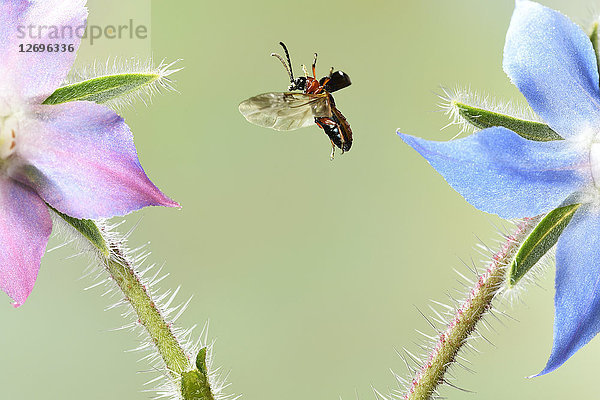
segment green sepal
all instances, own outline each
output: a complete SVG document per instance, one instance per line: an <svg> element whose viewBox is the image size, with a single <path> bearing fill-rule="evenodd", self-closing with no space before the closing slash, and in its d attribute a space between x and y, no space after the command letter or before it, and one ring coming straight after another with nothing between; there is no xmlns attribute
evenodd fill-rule
<svg viewBox="0 0 600 400"><path fill-rule="evenodd" d="M90 101L98 103L105 103L116 98L141 89L161 79L161 75L154 73L125 73L121 74L110 75L94 78L59 88L43 102L43 104L50 105L60 104L72 101Z"/></svg>
<svg viewBox="0 0 600 400"><path fill-rule="evenodd" d="M106 257L108 257L110 253L108 246L95 222L93 220L81 219L76 219L60 212L48 205L49 208L75 229L82 235Z"/></svg>
<svg viewBox="0 0 600 400"><path fill-rule="evenodd" d="M511 130L526 139L537 141L543 141L562 140L563 138L554 131L547 125L543 123L521 119L480 108L456 101L452 104L457 107L459 114L463 118L469 123L480 129L500 126Z"/></svg>
<svg viewBox="0 0 600 400"><path fill-rule="evenodd" d="M205 346L198 353L196 360L196 365L197 369L192 371L184 372L181 375L181 391L183 399L188 400L215 400L210 388L206 363L206 356L207 350Z"/></svg>
<svg viewBox="0 0 600 400"><path fill-rule="evenodd" d="M539 223L523 243L521 246L509 268L509 287L515 286L522 277L555 245L563 231L567 226L575 213L582 204L574 204L557 208L546 215Z"/></svg>
<svg viewBox="0 0 600 400"><path fill-rule="evenodd" d="M599 25L598 21L595 21L592 26L591 32L589 36L591 42L593 47L596 58L597 64L598 69L600 70L600 62L599 35L598 37L599 29Z"/></svg>

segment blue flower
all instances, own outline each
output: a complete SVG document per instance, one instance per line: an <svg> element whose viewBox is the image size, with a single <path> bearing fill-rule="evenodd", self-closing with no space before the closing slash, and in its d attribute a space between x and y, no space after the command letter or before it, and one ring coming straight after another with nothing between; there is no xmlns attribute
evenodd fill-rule
<svg viewBox="0 0 600 400"><path fill-rule="evenodd" d="M532 108L563 140L546 142L530 141L505 128L499 127L485 129L465 138L444 142L434 142L399 133L402 139L424 157L458 193L478 209L507 218L531 217L548 212L559 206L578 203L582 204L558 241L556 251L556 283L553 349L546 366L539 375L554 371L600 331L600 92L598 66L590 39L581 29L561 13L527 0L517 0L506 38L503 69L525 97Z"/></svg>

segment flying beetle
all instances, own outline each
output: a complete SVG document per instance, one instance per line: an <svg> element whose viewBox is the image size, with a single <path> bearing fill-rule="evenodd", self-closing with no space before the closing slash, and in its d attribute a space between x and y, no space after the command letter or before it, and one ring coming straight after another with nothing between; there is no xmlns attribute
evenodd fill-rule
<svg viewBox="0 0 600 400"><path fill-rule="evenodd" d="M250 123L280 131L289 131L315 124L325 131L331 142L332 146L331 158L333 159L336 146L340 149L342 154L350 150L353 141L351 128L347 120L337 108L331 93L349 86L351 81L348 75L341 71L336 71L332 68L327 76L317 80L316 75L316 69L317 53L315 53L312 65L312 78L303 64L304 76L294 78L292 66L288 50L284 43L280 42L287 59L276 53L270 55L279 59L288 74L290 81L288 92L272 92L260 94L243 101L239 106L239 111Z"/></svg>

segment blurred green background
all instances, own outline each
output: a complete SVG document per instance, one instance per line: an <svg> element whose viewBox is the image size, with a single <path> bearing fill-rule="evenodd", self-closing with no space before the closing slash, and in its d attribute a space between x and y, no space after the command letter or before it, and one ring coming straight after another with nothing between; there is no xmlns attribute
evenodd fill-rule
<svg viewBox="0 0 600 400"><path fill-rule="evenodd" d="M185 69L174 76L178 92L157 96L148 108L139 102L122 113L133 130L142 164L155 183L184 206L182 210L146 209L127 217L127 227L139 223L130 241L134 247L151 241L151 262L164 263L170 276L160 284L164 289L182 284L180 301L195 296L179 325L203 324L210 318L210 338L217 338L215 363L230 371L231 390L249 400L373 398L371 385L384 393L397 387L389 369L403 376L408 374L395 349L406 347L416 354L421 340L415 329L432 332L416 307L427 313L430 300L446 301L446 293L461 287L453 267L464 272L460 259L479 258L473 247L478 238L492 244L499 220L472 208L394 134L396 129L431 139L446 140L458 133L454 127L439 131L448 122L437 106L440 85L470 87L502 99L520 99L501 69L504 37L513 8L513 1L307 1L294 3L268 0L152 2L152 10L128 9L89 0L91 18L151 17L151 47L144 41L132 56L178 59ZM26 304L16 311L3 294L0 375L1 399L147 399L143 384L154 376L146 363L135 363L140 354L124 352L138 345L131 334L107 332L124 324L117 311L102 311L115 300L100 296L101 289L82 290L94 282L80 278L88 260L68 258L72 251L63 249L45 255L36 287ZM517 320L490 321L495 331L482 331L494 346L482 340L476 345L482 353L467 352L474 374L455 369L456 383L476 394L445 387L441 393L451 399L531 399L596 398L600 353L600 339L595 339L554 374L531 380L523 378L542 369L551 348L553 309L553 268L506 311ZM354 85L335 94L337 105L350 121L356 138L352 150L330 162L327 136L315 126L286 134L252 126L238 112L237 103L257 93L286 90L287 77L279 62L270 56L281 39L288 45L296 73L301 63L310 64L313 52L319 52L318 75L325 75L332 65L349 73ZM561 10L581 25L591 21L593 1L546 1L542 3ZM118 43L82 46L80 64L124 52ZM49 248L61 243L53 238Z"/></svg>

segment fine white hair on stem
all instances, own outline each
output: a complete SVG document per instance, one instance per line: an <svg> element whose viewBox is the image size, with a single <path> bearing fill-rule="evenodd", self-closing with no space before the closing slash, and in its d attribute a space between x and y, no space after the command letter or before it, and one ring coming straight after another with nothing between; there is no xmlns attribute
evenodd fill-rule
<svg viewBox="0 0 600 400"><path fill-rule="evenodd" d="M426 313L417 308L433 333L417 331L424 340L416 354L404 348L398 353L411 376L405 378L395 373L393 375L399 385L398 389L391 391L387 399L433 399L440 398L440 388L445 385L463 391L469 390L457 386L454 381L452 372L458 367L472 373L467 357L469 353L478 352L474 344L482 340L491 344L488 333L496 333L496 326L512 318L502 310L501 304L506 297L501 295L507 287L506 272L521 245L542 217L536 217L514 222L511 230L504 227L497 228L500 234L497 244L488 245L480 240L474 248L482 258L481 262L472 260L462 261L465 268L457 272L461 289L449 292L445 301L432 301Z"/></svg>
<svg viewBox="0 0 600 400"><path fill-rule="evenodd" d="M530 121L543 122L537 114L523 101L501 101L488 94L472 91L471 88L462 88L458 86L452 89L444 87L440 88L441 92L437 94L440 100L438 105L443 112L449 117L450 121L448 124L441 128L443 130L456 124L459 128L459 132L456 136L464 132L472 133L481 129L473 125L461 115L460 104L464 104L474 107L513 117Z"/></svg>
<svg viewBox="0 0 600 400"><path fill-rule="evenodd" d="M505 285L500 293L502 300L508 302L511 308L517 303L522 304L526 303L523 298L524 293L531 287L534 286L545 291L546 289L541 283L542 280L548 277L547 271L555 266L556 259L555 261L556 246L555 246L547 252L521 279L517 284L512 287Z"/></svg>
<svg viewBox="0 0 600 400"><path fill-rule="evenodd" d="M578 24L582 29L586 33L590 34L592 30L594 24L598 23L600 20L600 12L597 4L588 4L586 7L586 14L580 17L575 18L574 22Z"/></svg>
<svg viewBox="0 0 600 400"><path fill-rule="evenodd" d="M154 96L164 91L177 91L174 87L171 75L183 69L176 66L182 59L179 59L172 62L167 62L164 58L157 66L153 58L142 60L138 58L109 58L105 61L95 60L93 64L86 66L73 69L69 74L62 85L69 85L95 78L114 75L127 74L146 74L155 75L156 79L116 98L104 103L107 106L119 111L132 105L137 99L147 106L151 103Z"/></svg>
<svg viewBox="0 0 600 400"><path fill-rule="evenodd" d="M240 396L226 393L228 374L224 374L219 368L213 368L213 355L214 341L208 340L208 323L205 324L197 339L193 339L196 326L185 329L174 324L189 305L191 299L181 302L176 301L180 288L160 292L157 285L167 274L163 272L163 265L149 264L148 259L150 254L146 245L131 250L126 241L131 231L124 235L117 232L116 228L122 223L111 224L106 221L95 221L103 238L112 251L118 253L123 263L127 265L129 271L144 288L162 319L169 327L172 334L187 357L186 371L196 370L195 358L201 348L206 348L206 369L211 392L215 400L233 400ZM62 236L74 246L78 255L88 256L89 265L84 273L87 279L91 278L94 282L85 289L102 288L102 296L113 299L113 303L106 307L106 311L116 309L127 322L113 331L129 331L137 337L140 345L128 351L142 352L140 361L149 362L150 368L147 372L158 374L147 383L144 392L153 392L156 398L163 399L182 400L181 389L181 378L168 369L154 342L146 329L140 322L138 315L112 277L106 272L106 258L87 239L55 213L51 212L56 234Z"/></svg>

